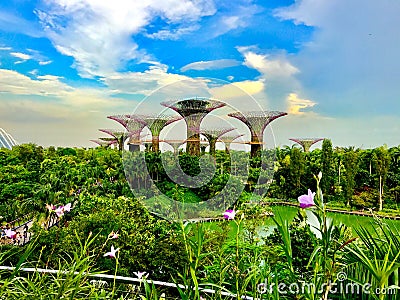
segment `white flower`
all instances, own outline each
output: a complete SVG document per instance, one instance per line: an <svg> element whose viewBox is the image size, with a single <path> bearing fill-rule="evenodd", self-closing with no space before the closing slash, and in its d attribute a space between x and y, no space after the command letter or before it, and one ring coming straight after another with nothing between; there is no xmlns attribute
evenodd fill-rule
<svg viewBox="0 0 400 300"><path fill-rule="evenodd" d="M139 278L137 279L142 279L142 277L147 277L148 273L147 275L147 272L143 272L137 271L139 272L134 272L134 274Z"/></svg>
<svg viewBox="0 0 400 300"><path fill-rule="evenodd" d="M117 250L118 252L119 250L119 248L115 249L114 250L114 246L111 246L111 248L110 252L105 253L104 256L107 256L111 258L115 258Z"/></svg>

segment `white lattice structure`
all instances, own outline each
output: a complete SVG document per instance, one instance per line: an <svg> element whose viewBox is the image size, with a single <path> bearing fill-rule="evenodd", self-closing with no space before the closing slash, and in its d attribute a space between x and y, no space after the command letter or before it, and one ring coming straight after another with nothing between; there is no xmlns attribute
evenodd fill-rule
<svg viewBox="0 0 400 300"><path fill-rule="evenodd" d="M7 133L4 129L0 128L0 148L5 147L3 148L12 149L13 146L18 145L18 143L11 135Z"/></svg>

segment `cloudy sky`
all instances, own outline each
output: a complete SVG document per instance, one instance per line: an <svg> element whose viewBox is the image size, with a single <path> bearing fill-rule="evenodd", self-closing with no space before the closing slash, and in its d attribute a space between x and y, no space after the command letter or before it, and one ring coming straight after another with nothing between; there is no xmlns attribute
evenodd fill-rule
<svg viewBox="0 0 400 300"><path fill-rule="evenodd" d="M285 0L214 0L119 0L109 1L87 0L9 0L0 2L0 127L11 133L18 142L32 142L45 146L95 146L89 140L102 136L97 128L118 128L118 124L105 117L109 115L139 111L157 113L162 112L161 101L197 96L217 98L227 103L229 108L220 111L218 118L226 120L225 113L236 110L242 111L258 109L286 111L288 115L271 123L276 145L292 145L288 138L309 137L329 137L335 146L375 147L384 144L391 146L400 145L400 34L400 0L299 0L295 1Z"/></svg>

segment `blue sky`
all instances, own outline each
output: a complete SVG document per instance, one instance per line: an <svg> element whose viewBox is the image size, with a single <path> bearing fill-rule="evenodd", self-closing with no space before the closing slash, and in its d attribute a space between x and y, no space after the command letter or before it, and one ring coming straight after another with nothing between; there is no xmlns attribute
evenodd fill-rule
<svg viewBox="0 0 400 300"><path fill-rule="evenodd" d="M163 109L158 103L165 100L189 96L206 96L220 99L230 104L229 109L221 110L217 119L207 122L213 126L222 120L234 126L240 125L223 117L230 110L244 110L262 109L287 111L288 115L271 123L276 145L292 145L288 138L309 137L329 137L336 146L376 147L385 144L391 146L400 144L400 90L397 85L400 74L400 38L398 32L399 24L400 2L391 0L373 1L358 0L236 1L190 0L138 1L121 0L107 1L85 0L9 0L0 2L0 126L10 133L20 142L34 142L41 145L72 146L93 146L89 140L101 136L97 128L118 128L118 124L105 118L109 115L137 111L157 113Z"/></svg>

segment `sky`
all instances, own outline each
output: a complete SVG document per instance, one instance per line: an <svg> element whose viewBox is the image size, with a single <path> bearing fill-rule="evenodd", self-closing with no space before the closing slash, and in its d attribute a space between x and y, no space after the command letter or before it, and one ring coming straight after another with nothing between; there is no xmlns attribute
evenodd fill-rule
<svg viewBox="0 0 400 300"><path fill-rule="evenodd" d="M3 0L0 4L0 126L21 143L33 142L39 145L95 147L89 140L104 136L98 128L121 128L117 122L105 118L110 115L136 113L175 114L161 105L160 102L191 97L208 97L221 100L227 104L226 108L216 110L202 121L201 127L233 126L243 130L241 123L226 116L230 111L279 110L289 114L270 123L265 138L276 146L293 145L289 138L330 138L334 146L371 148L383 145L396 146L400 144L400 60L398 56L400 52L400 0L296 0L229 0L148 0L138 1L120 0L108 1L86 0ZM178 131L170 127L164 134Z"/></svg>

